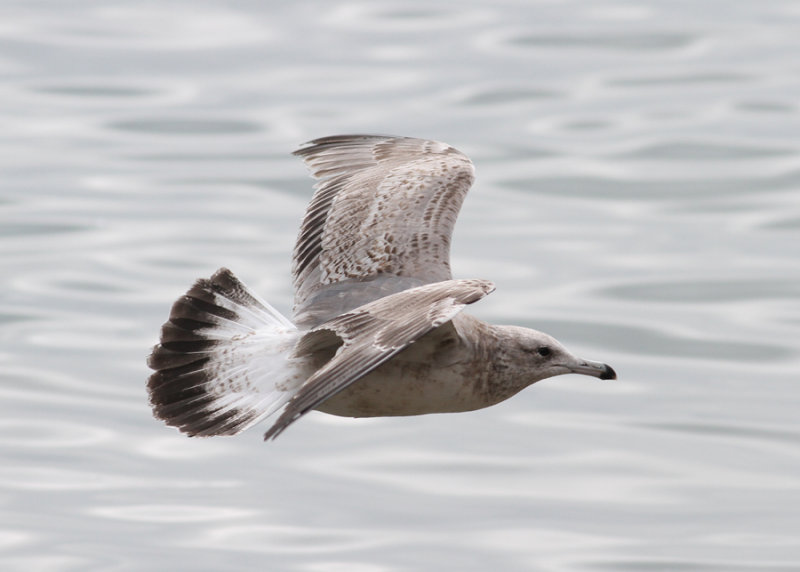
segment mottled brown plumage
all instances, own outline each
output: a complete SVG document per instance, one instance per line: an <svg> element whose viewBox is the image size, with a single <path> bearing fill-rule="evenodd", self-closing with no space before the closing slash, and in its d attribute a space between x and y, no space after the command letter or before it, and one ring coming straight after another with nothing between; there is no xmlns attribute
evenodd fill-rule
<svg viewBox="0 0 800 572"><path fill-rule="evenodd" d="M438 142L400 137L358 136L335 136L315 140L294 153L304 160L319 181L303 221L293 255L293 281L295 289L295 308L302 308L313 295L329 285L348 280L366 280L382 275L414 278L425 284L452 279L449 256L451 234L463 201L474 179L473 165L467 157L450 146Z"/></svg>
<svg viewBox="0 0 800 572"><path fill-rule="evenodd" d="M147 384L155 416L191 435L236 434L283 408L283 412L264 437L272 439L312 408L336 415L362 417L469 411L503 401L539 379L570 372L608 379L617 377L609 365L578 359L549 335L519 326L492 326L460 311L495 289L487 280L452 280L449 257L450 241L455 220L475 175L469 158L444 143L410 138L355 135L320 138L297 151L319 181L301 226L293 257L294 317L290 323L224 268L207 280L201 280L176 302L148 363L155 370Z"/></svg>

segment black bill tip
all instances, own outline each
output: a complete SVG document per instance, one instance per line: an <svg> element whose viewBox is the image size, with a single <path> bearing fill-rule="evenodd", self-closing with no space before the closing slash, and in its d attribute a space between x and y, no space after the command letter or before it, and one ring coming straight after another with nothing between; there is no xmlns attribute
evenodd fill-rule
<svg viewBox="0 0 800 572"><path fill-rule="evenodd" d="M617 375L615 371L612 367L607 364L603 364L604 369L599 378L603 380L617 380Z"/></svg>

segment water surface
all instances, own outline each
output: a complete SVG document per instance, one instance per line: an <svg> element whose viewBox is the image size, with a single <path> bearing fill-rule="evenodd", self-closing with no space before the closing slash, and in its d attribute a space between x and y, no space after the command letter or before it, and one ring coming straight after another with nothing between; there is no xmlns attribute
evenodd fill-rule
<svg viewBox="0 0 800 572"><path fill-rule="evenodd" d="M765 572L800 569L800 287L800 34L800 11L793 2L457 2L116 2L79 2L6 3L0 13L0 395L0 567L4 570L140 570L144 569L349 571L460 570ZM394 133L444 139L473 157L479 178L462 211L452 251L456 276L492 278L498 291L470 310L486 320L545 329L581 355L613 364L621 379L612 383L568 376L545 381L499 406L471 414L351 421L313 413L268 445L256 430L232 439L188 440L151 418L145 392L145 358L172 303L194 280L226 265L281 310L290 311L289 253L312 186L303 165L288 153L310 138L342 132Z"/></svg>

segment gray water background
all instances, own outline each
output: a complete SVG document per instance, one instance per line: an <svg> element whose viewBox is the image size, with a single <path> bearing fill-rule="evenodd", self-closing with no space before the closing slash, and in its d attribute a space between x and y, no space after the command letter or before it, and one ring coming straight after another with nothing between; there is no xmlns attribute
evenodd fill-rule
<svg viewBox="0 0 800 572"><path fill-rule="evenodd" d="M609 1L95 2L0 2L0 570L274 570L370 572L416 570L653 571L800 571L800 3L788 1ZM284 312L290 311L289 254L312 183L291 150L313 137L346 132L390 133L443 139L472 156L478 180L464 206L453 242L454 275L493 279L498 291L469 310L485 320L536 327L555 335L578 354L612 363L621 378L613 383L570 375L541 382L505 403L477 413L353 421L312 413L268 445L256 429L235 438L191 440L153 420L147 403L145 358L172 303L194 280L225 265Z"/></svg>

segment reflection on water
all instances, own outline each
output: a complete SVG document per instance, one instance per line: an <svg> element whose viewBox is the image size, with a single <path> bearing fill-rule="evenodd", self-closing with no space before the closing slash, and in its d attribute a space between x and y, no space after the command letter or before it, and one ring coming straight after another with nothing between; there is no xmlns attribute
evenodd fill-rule
<svg viewBox="0 0 800 572"><path fill-rule="evenodd" d="M800 424L796 399L800 351L800 201L797 8L792 2L677 5L661 0L633 4L537 3L245 3L101 4L84 2L5 6L0 23L0 260L3 271L0 307L0 570L160 569L225 570L385 571L402 570L795 570L800 559ZM566 377L543 381L501 406L474 413L402 419L348 420L313 413L275 442L264 445L257 431L232 439L186 439L151 418L144 387L145 357L172 302L195 279L226 265L285 313L290 306L289 254L312 183L290 151L308 138L342 132L385 132L440 138L467 152L476 164L478 181L463 210L452 247L455 274L494 279L499 289L472 310L486 320L524 325L553 333L579 354L613 363L621 378L613 383Z"/></svg>
<svg viewBox="0 0 800 572"><path fill-rule="evenodd" d="M158 134L198 135L231 134L254 132L259 130L259 126L251 122L243 121L216 119L179 119L167 118L165 119L146 119L126 121L114 123L109 127L125 131L142 132Z"/></svg>
<svg viewBox="0 0 800 572"><path fill-rule="evenodd" d="M60 96L70 96L78 98L90 98L95 97L104 98L137 97L151 95L156 92L146 89L126 87L96 85L92 86L88 85L70 85L42 87L34 90L46 94L52 94Z"/></svg>
<svg viewBox="0 0 800 572"><path fill-rule="evenodd" d="M519 35L510 38L506 41L512 45L521 47L563 49L576 48L591 50L619 50L625 52L645 50L650 52L690 47L695 38L689 34L675 34L652 32L648 33L609 32L604 34L588 33L547 34Z"/></svg>
<svg viewBox="0 0 800 572"><path fill-rule="evenodd" d="M198 522L213 522L234 519L238 519L253 515L255 511L226 508L225 507L169 505L157 504L159 505L113 506L100 507L89 511L94 515L105 518L142 522L167 523Z"/></svg>
<svg viewBox="0 0 800 572"><path fill-rule="evenodd" d="M610 288L605 291L606 295L625 300L685 303L691 304L702 303L717 303L752 300L794 299L800 298L800 282L773 278L768 281L745 278L747 279L729 280L629 284Z"/></svg>

